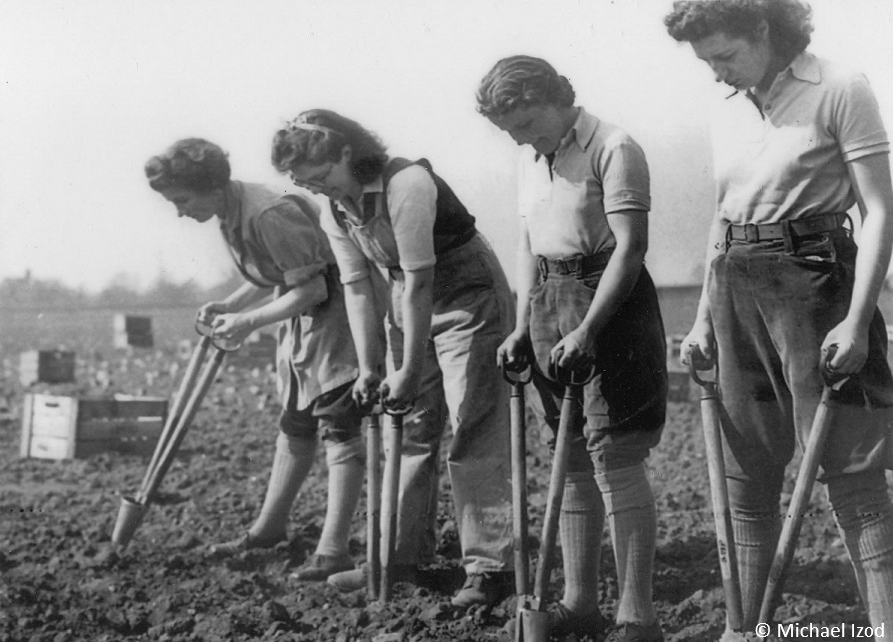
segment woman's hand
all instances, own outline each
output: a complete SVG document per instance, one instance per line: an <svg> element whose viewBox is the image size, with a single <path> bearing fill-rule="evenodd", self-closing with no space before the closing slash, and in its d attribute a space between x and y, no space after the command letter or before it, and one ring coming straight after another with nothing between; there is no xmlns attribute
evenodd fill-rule
<svg viewBox="0 0 893 642"><path fill-rule="evenodd" d="M255 329L248 315L239 313L216 314L211 324L212 330L212 337L222 339L234 344L241 344L248 335Z"/></svg>
<svg viewBox="0 0 893 642"><path fill-rule="evenodd" d="M693 364L696 370L708 370L714 367L716 362L715 347L715 336L712 324L708 321L697 321L681 344L680 357L680 363L686 366Z"/></svg>
<svg viewBox="0 0 893 642"><path fill-rule="evenodd" d="M525 370L528 366L530 361L531 346L528 331L525 329L515 329L497 349L497 367L503 368L510 371L520 372Z"/></svg>
<svg viewBox="0 0 893 642"><path fill-rule="evenodd" d="M553 367L564 370L572 370L592 364L595 360L595 340L586 329L581 326L570 332L553 347L550 353L550 362Z"/></svg>
<svg viewBox="0 0 893 642"><path fill-rule="evenodd" d="M196 315L196 321L199 325L211 327L216 316L220 314L228 313L231 311L228 304L222 301L215 301L207 303L200 307Z"/></svg>
<svg viewBox="0 0 893 642"><path fill-rule="evenodd" d="M352 398L359 408L364 409L368 409L379 401L379 389L381 380L377 373L370 371L362 371L353 385Z"/></svg>
<svg viewBox="0 0 893 642"><path fill-rule="evenodd" d="M379 389L382 400L382 404L387 407L396 408L401 408L412 405L416 398L418 391L419 376L408 372L404 368L396 372L389 374L381 384Z"/></svg>
<svg viewBox="0 0 893 642"><path fill-rule="evenodd" d="M868 357L868 331L845 319L828 333L822 344L821 351L821 362L823 365L827 361L828 370L845 375L851 375L862 369ZM832 346L836 346L836 353L833 353Z"/></svg>

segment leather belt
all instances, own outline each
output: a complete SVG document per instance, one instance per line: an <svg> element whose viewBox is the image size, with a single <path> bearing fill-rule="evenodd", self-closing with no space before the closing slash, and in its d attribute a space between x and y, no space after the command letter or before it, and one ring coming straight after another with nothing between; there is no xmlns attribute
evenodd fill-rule
<svg viewBox="0 0 893 642"><path fill-rule="evenodd" d="M613 252L613 249L586 256L578 255L561 259L549 259L538 255L538 268L543 276L548 274L585 276L590 273L603 270L607 265Z"/></svg>
<svg viewBox="0 0 893 642"><path fill-rule="evenodd" d="M834 231L842 227L847 218L847 213L827 213L794 220L776 223L762 224L729 225L727 237L731 240L752 243L780 240L785 238L785 226L790 230L788 236L805 236Z"/></svg>

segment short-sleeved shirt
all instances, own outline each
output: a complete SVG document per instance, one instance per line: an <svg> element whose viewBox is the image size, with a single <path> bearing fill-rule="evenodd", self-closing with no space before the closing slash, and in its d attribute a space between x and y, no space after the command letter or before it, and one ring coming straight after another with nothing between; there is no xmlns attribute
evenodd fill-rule
<svg viewBox="0 0 893 642"><path fill-rule="evenodd" d="M417 271L436 265L433 231L437 212L437 189L434 181L426 169L418 165L411 165L393 175L388 183L386 195L381 177L364 186L364 194L377 194L387 199L386 204L381 197L375 198L374 212L370 218L361 224L347 220L345 226L340 225L331 209L323 213L322 225L331 242L339 266L342 283L351 283L369 276L369 259L381 268L398 267L405 271ZM338 203L337 208L344 212L344 208Z"/></svg>
<svg viewBox="0 0 893 642"><path fill-rule="evenodd" d="M747 94L736 92L721 102L712 118L712 131L719 217L732 224L770 223L824 213L848 211L856 202L846 163L872 154L889 153L889 141L881 119L877 102L866 77L803 51L774 80L760 110Z"/></svg>
<svg viewBox="0 0 893 642"><path fill-rule="evenodd" d="M280 293L304 285L317 278L326 279L329 299L304 312L300 317L283 322L278 335L280 347L278 356L280 393L283 400L288 399L292 372L297 383L297 409L304 409L317 397L355 379L358 375L357 360L344 306L342 290L333 277L335 259L328 241L320 226L318 206L308 199L295 194L278 194L263 185L231 181L225 189L225 216L221 223L221 230L242 273L257 285L278 287Z"/></svg>
<svg viewBox="0 0 893 642"><path fill-rule="evenodd" d="M547 157L524 155L519 170L519 213L525 219L532 254L552 259L564 258L576 255L590 255L615 247L616 243L605 216L627 210L650 211L650 179L647 161L641 148L625 131L590 114L580 107L576 121L560 143L550 167Z"/></svg>

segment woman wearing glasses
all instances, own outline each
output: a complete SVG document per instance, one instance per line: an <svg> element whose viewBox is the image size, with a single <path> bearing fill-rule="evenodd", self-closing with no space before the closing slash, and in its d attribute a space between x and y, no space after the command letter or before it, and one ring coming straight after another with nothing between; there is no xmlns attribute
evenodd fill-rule
<svg viewBox="0 0 893 642"><path fill-rule="evenodd" d="M330 245L319 225L319 208L304 196L279 194L262 185L231 180L227 156L219 146L200 138L180 140L164 153L149 160L144 169L150 185L176 207L179 215L204 223L217 216L223 236L246 283L222 301L206 303L198 312L198 322L213 326L215 335L238 343L256 329L279 322L277 367L283 407L270 481L259 517L243 536L211 548L216 556L232 555L248 549L269 548L286 539L286 527L291 506L314 461L318 435L324 440L329 474L328 508L324 527L315 554L292 576L301 581L321 581L333 573L354 567L348 551L349 528L363 482L365 449L360 438L361 412L350 395L358 373L356 356L347 321L342 291Z"/></svg>
<svg viewBox="0 0 893 642"><path fill-rule="evenodd" d="M448 460L467 580L452 602L457 607L494 604L510 591L511 518L507 388L495 364L495 353L511 324L510 290L492 249L475 230L474 218L426 160L413 161L389 157L380 139L357 123L329 110L307 110L275 135L271 160L278 171L289 172L296 183L330 198L331 210L323 213L323 227L330 238L345 286L348 312L360 363L360 374L354 389L355 399L364 402L379 394L386 405L401 406L415 403L414 413L407 418L402 462L397 557L408 579L434 553L428 524L436 505L437 455L444 422L441 399L444 395L454 433ZM370 261L390 274L389 365L387 376L381 381L372 338L383 323L370 304ZM362 572L334 575L329 581L347 590L364 586Z"/></svg>

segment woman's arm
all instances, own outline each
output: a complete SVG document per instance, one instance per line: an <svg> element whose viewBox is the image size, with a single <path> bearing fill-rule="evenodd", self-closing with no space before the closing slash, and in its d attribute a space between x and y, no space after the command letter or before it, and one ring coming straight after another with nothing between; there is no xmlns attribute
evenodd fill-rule
<svg viewBox="0 0 893 642"><path fill-rule="evenodd" d="M368 276L360 280L351 282L345 285L345 301L349 324L357 355L360 372L353 391L353 397L358 405L363 406L373 403L377 400L381 365L378 361L381 351L377 343L382 320L377 317L374 290L371 277Z"/></svg>
<svg viewBox="0 0 893 642"><path fill-rule="evenodd" d="M318 274L303 284L293 287L277 298L264 305L249 311L217 315L213 321L214 335L237 343L242 341L252 332L267 325L295 317L327 299L328 293L324 275Z"/></svg>
<svg viewBox="0 0 893 642"><path fill-rule="evenodd" d="M434 267L404 272L405 283L401 301L404 339L403 344L403 361L397 371L389 375L382 385L382 394L395 406L404 406L412 403L416 397L425 361L426 345L430 332L433 303L432 290L434 278Z"/></svg>
<svg viewBox="0 0 893 642"><path fill-rule="evenodd" d="M713 219L708 236L707 248L705 254L704 274L701 293L695 320L691 329L683 341L680 356L680 360L683 365L688 365L691 359L698 370L706 370L711 368L715 362L715 336L709 308L708 292L710 272L713 261L723 250L727 225L717 214Z"/></svg>
<svg viewBox="0 0 893 642"><path fill-rule="evenodd" d="M822 356L827 355L831 345L837 345L837 351L830 363L831 368L844 374L850 374L860 371L868 355L868 329L889 266L893 241L893 193L891 182L889 158L888 154L874 154L851 161L847 165L863 221L856 263L855 281L849 310L845 319L827 334L822 346Z"/></svg>
<svg viewBox="0 0 893 642"><path fill-rule="evenodd" d="M516 272L516 327L497 350L497 366L519 371L523 370L527 367L530 355L529 321L530 317L530 305L529 300L530 292L536 283L538 275L536 258L532 254L530 249L529 236L526 223L522 217L517 251L515 268Z"/></svg>
<svg viewBox="0 0 893 642"><path fill-rule="evenodd" d="M648 241L648 225L647 212L636 210L628 210L607 215L608 222L617 244L600 280L593 299L581 324L557 343L552 349L550 358L552 363L561 368L573 368L582 361L594 359L596 339L632 291L639 276L647 249Z"/></svg>
<svg viewBox="0 0 893 642"><path fill-rule="evenodd" d="M214 318L219 314L237 312L268 296L272 293L272 288L263 288L246 281L242 286L221 301L208 302L199 308L196 318L197 322L203 325L211 325Z"/></svg>

